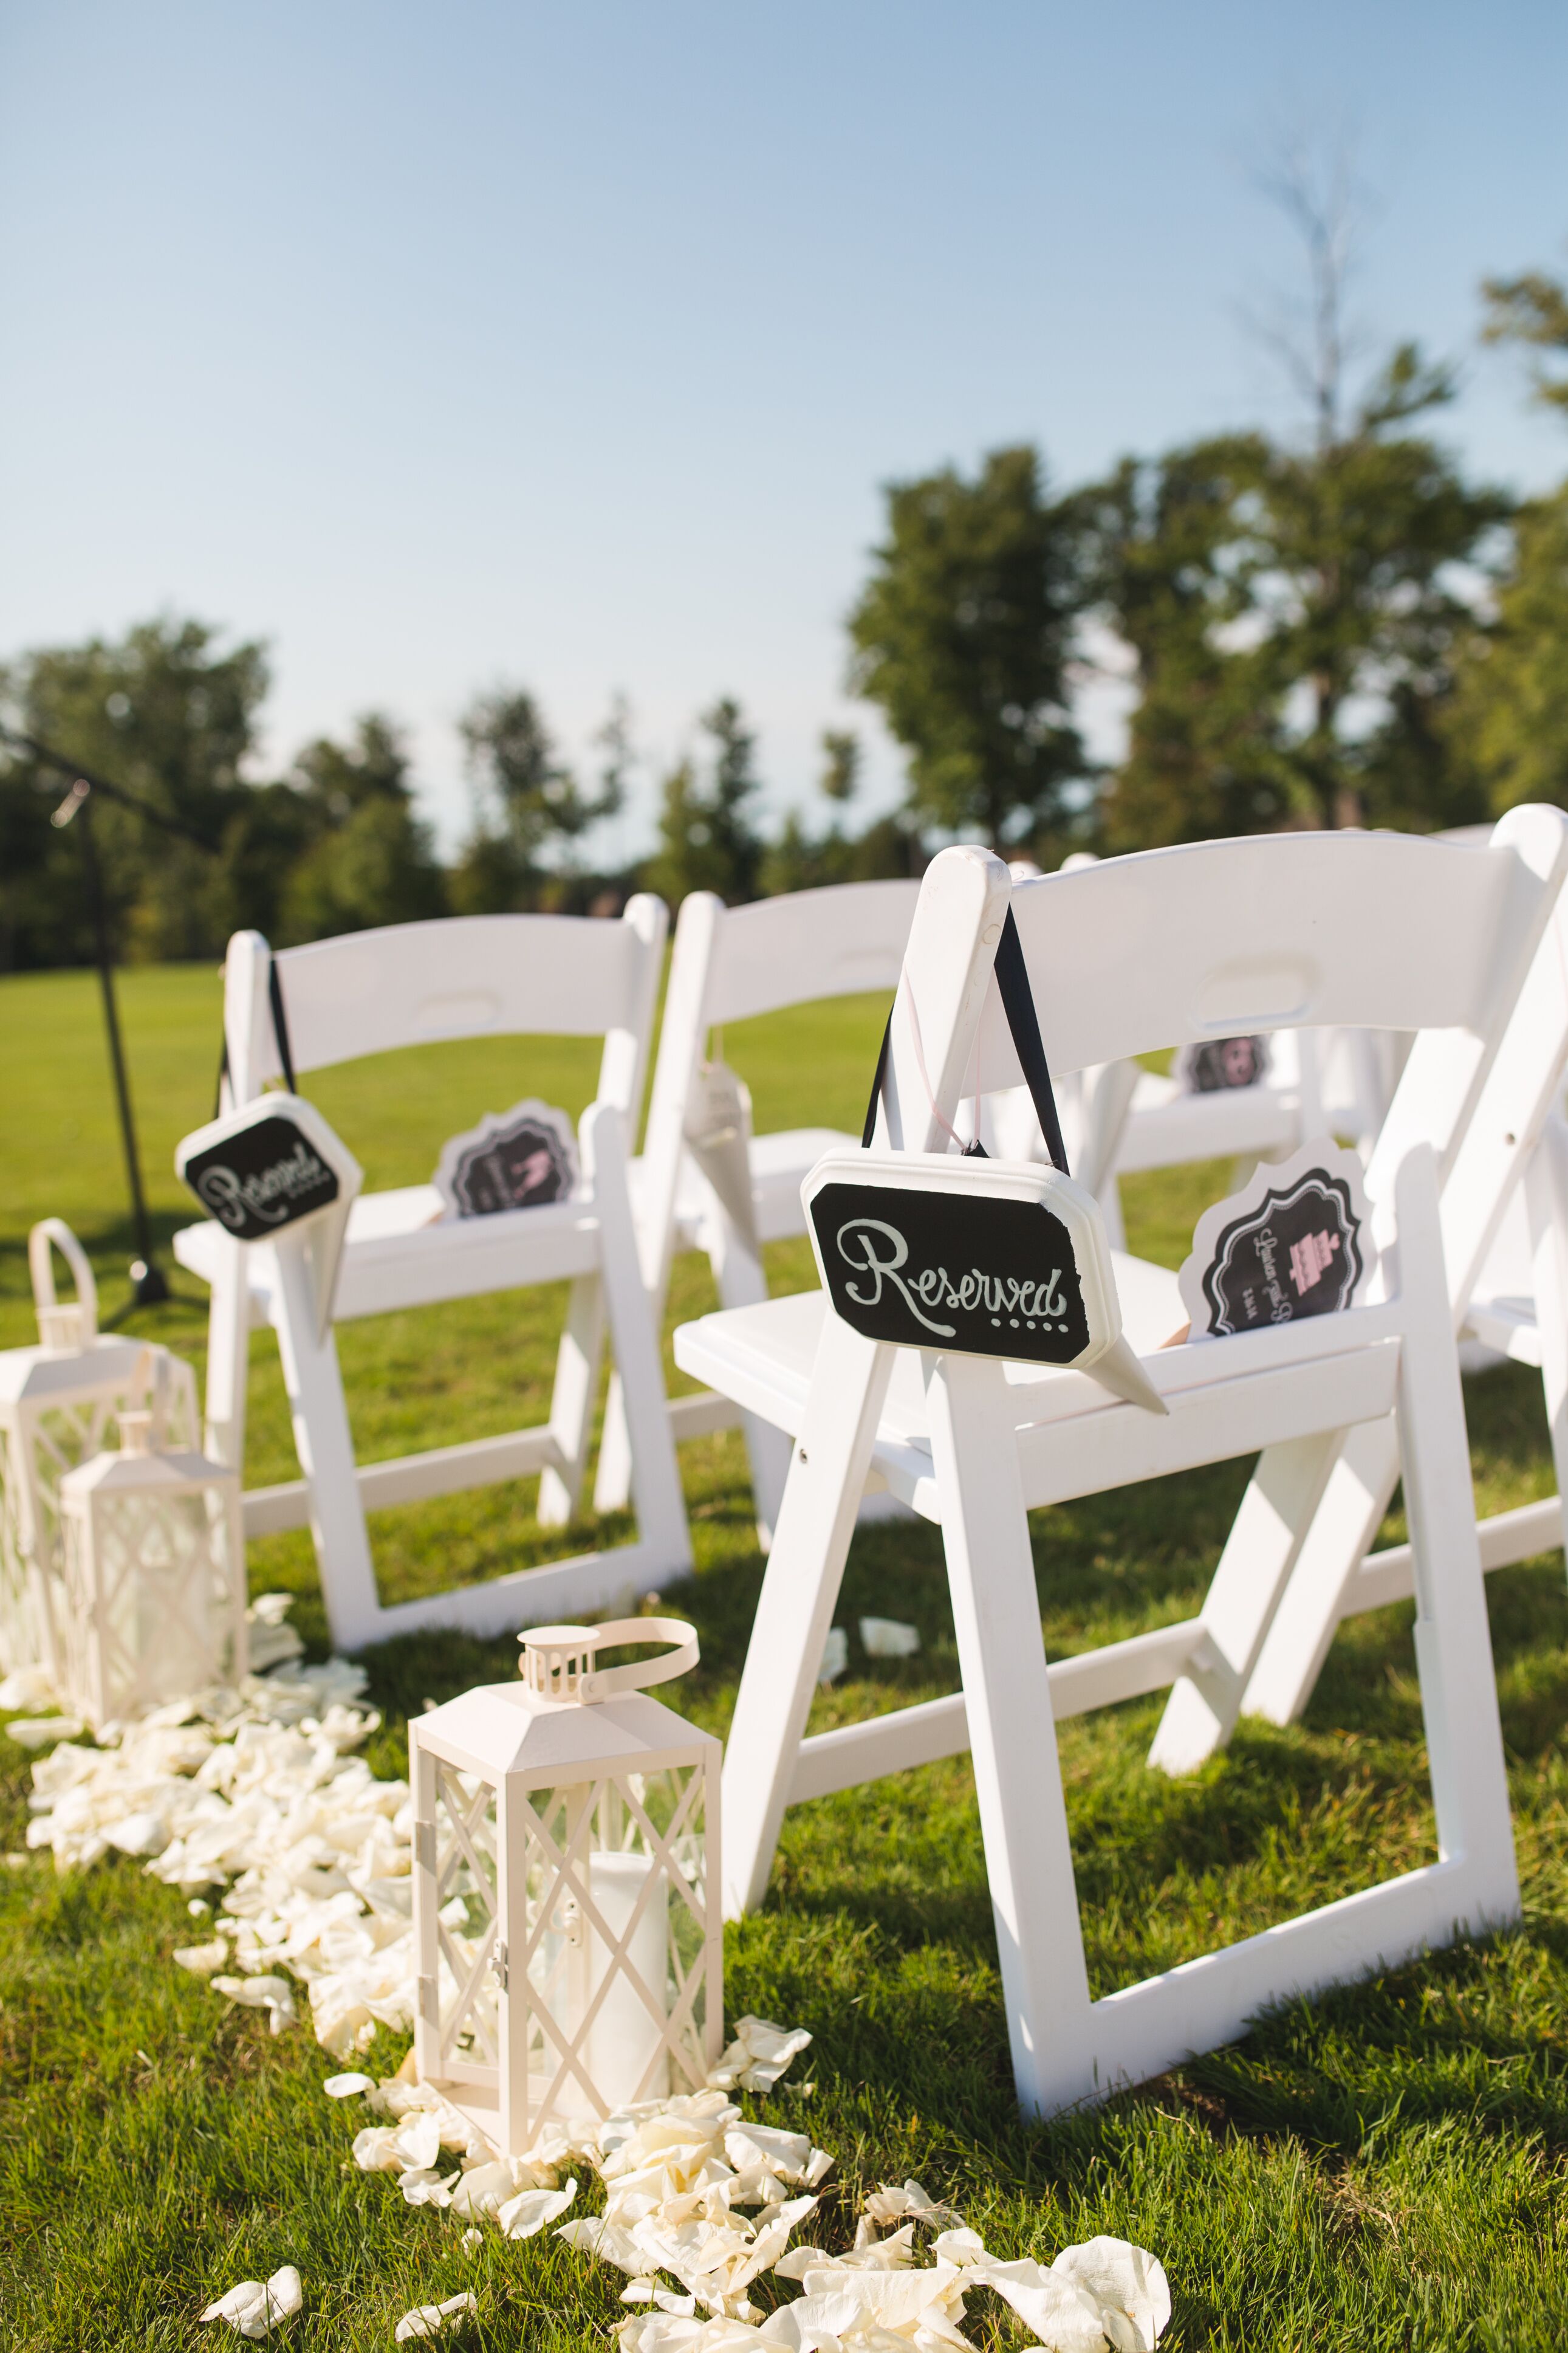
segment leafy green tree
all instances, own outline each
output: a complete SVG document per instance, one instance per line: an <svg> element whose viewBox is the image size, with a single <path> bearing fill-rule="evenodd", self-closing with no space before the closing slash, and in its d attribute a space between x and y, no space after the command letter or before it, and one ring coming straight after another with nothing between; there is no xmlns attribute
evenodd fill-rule
<svg viewBox="0 0 1568 2353"><path fill-rule="evenodd" d="M1076 536L1044 494L1036 450L1019 446L992 452L972 482L952 469L888 488L888 536L875 554L873 574L849 619L853 689L880 705L892 733L910 754L910 807L918 819L1005 848L1059 814L1069 786L1085 775L1082 747L1068 713L1068 663L1082 599Z"/></svg>
<svg viewBox="0 0 1568 2353"><path fill-rule="evenodd" d="M401 731L383 714L369 713L357 722L353 740L346 746L322 737L304 747L294 764L293 788L314 821L314 839L287 876L278 933L281 942L303 941L396 923L426 919L446 912L445 879L434 855L429 828L415 815L406 745Z"/></svg>
<svg viewBox="0 0 1568 2353"><path fill-rule="evenodd" d="M1476 777L1453 754L1450 718L1458 669L1476 623L1468 581L1486 566L1510 503L1500 491L1467 483L1450 453L1415 425L1453 396L1450 375L1404 343L1353 398L1348 386L1344 288L1353 239L1342 157L1319 183L1298 157L1289 159L1271 189L1302 238L1308 271L1305 333L1272 336L1309 406L1310 434L1299 442L1253 433L1215 437L1144 468L1131 463L1076 503L1086 534L1084 560L1102 612L1131 649L1138 696L1128 759L1104 797L1104 835L1112 848L1279 826L1381 823L1422 829L1466 821L1485 813Z"/></svg>
<svg viewBox="0 0 1568 2353"><path fill-rule="evenodd" d="M862 751L858 738L851 732L825 730L821 738L824 764L818 786L825 797L837 805L844 806L853 799L858 790L862 763Z"/></svg>
<svg viewBox="0 0 1568 2353"><path fill-rule="evenodd" d="M466 912L500 912L538 900L541 882L552 864L595 824L618 813L624 805L626 775L631 757L629 717L623 699L617 698L598 740L605 754L597 793L584 792L572 770L560 758L534 697L521 689L479 696L460 723L476 802L476 819L453 877L453 901Z"/></svg>
<svg viewBox="0 0 1568 2353"><path fill-rule="evenodd" d="M1460 756L1468 759L1494 815L1521 801L1544 801L1568 807L1568 488L1567 482L1554 493L1522 506L1516 519L1511 565L1499 589L1495 619L1472 633L1461 669L1450 733ZM1534 273L1516 280L1487 281L1486 339L1568 355L1568 287ZM1532 371L1536 397L1568 414L1568 374L1553 377L1539 363Z"/></svg>
<svg viewBox="0 0 1568 2353"><path fill-rule="evenodd" d="M713 747L706 780L694 758L684 758L664 780L657 849L646 871L647 887L661 894L673 908L692 890L714 891L731 905L757 897L764 848L751 812L761 785L755 770L755 737L746 726L740 703L731 697L720 697L698 722Z"/></svg>
<svg viewBox="0 0 1568 2353"><path fill-rule="evenodd" d="M252 790L241 773L254 749L256 719L268 682L264 649L255 642L220 650L218 629L195 620L166 617L132 628L123 638L39 650L23 657L0 680L9 707L22 731L102 775L213 847L209 851L153 828L132 812L102 798L94 804L93 828L119 951L150 958L203 955L220 952L237 892L225 865L236 825L247 813ZM47 825L63 781L27 758L13 756L6 764L5 879L0 884L0 951L14 964L81 960L90 954L76 840Z"/></svg>
<svg viewBox="0 0 1568 2353"><path fill-rule="evenodd" d="M1213 439L1152 462L1126 459L1107 481L1079 493L1071 503L1087 590L1131 657L1136 691L1127 756L1100 796L1098 816L1104 846L1112 851L1272 828L1281 822L1286 804L1279 759L1279 715L1226 637L1244 607L1229 558L1237 520L1248 487L1266 464L1266 446L1253 436Z"/></svg>
<svg viewBox="0 0 1568 2353"><path fill-rule="evenodd" d="M922 873L928 858L917 830L905 810L873 821L861 834L847 832L836 816L824 834L816 834L800 810L788 810L779 834L764 852L761 875L763 895L773 895L851 881L914 877ZM859 742L852 733L827 730L821 738L824 759L817 786L837 810L842 810L858 791L861 756Z"/></svg>

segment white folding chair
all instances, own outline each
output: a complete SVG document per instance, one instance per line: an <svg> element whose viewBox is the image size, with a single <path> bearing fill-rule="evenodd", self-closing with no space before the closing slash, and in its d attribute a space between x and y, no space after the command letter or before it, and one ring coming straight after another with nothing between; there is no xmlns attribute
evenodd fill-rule
<svg viewBox="0 0 1568 2353"><path fill-rule="evenodd" d="M1542 1369L1558 1494L1496 1515L1479 1525L1480 1557L1489 1572L1563 1546L1568 1479L1568 1130L1556 1115L1568 1061L1568 817L1536 807L1510 812L1483 846L1441 846L1448 860L1514 860L1514 954L1526 968L1507 1023L1416 1038L1371 1166L1380 1182L1415 1133L1429 1134L1439 1146L1444 1242L1452 1321L1459 1335ZM1168 1771L1188 1769L1225 1740L1242 1712L1284 1725L1300 1715L1343 1619L1411 1595L1413 1569L1409 1546L1370 1551L1401 1472L1396 1432L1386 1423L1324 1435L1307 1449L1270 1449L1260 1458L1206 1603L1206 1670L1175 1688L1152 1753Z"/></svg>
<svg viewBox="0 0 1568 2353"><path fill-rule="evenodd" d="M726 1905L736 1913L762 1897L785 1805L969 1748L973 1755L1016 2083L1024 2107L1037 2114L1106 2094L1235 2035L1258 2008L1518 1915L1518 1884L1431 1147L1415 1140L1376 1171L1381 1240L1397 1288L1342 1314L1158 1350L1181 1316L1173 1277L1118 1260L1123 1327L1170 1410L1165 1418L1113 1399L1089 1376L966 1356L914 1354L860 1337L809 1294L705 1318L676 1334L677 1362L794 1434L796 1443L729 1742L724 1781ZM1437 1830L1438 1861L1094 2002L1089 1989L1052 1721L1164 1687L1200 1661L1202 1618L1047 1666L1026 1514L1043 1505L1398 1414L1419 1597L1415 1642ZM1293 835L1181 847L1018 886L1010 895L1052 1069L1066 1073L1214 1035L1337 1024L1501 1034L1521 983L1518 936L1542 889L1525 855L1508 849L1473 858L1394 836ZM807 1739L804 1729L867 1468L875 1461L896 1493L942 1527L963 1684L961 1694ZM1005 868L982 851L952 849L927 871L896 1003L881 1150L940 1150L976 1048L983 1090L1018 1082L1018 1060L994 1019L981 1020L1009 886Z"/></svg>
<svg viewBox="0 0 1568 2353"><path fill-rule="evenodd" d="M437 1623L487 1632L601 1606L689 1569L689 1544L666 1406L657 1335L638 1270L626 1177L626 1143L639 1103L668 918L661 902L641 894L616 923L552 915L491 915L386 927L277 954L258 933L237 934L227 952L225 1010L229 1092L235 1104L250 1102L283 1070L268 996L275 964L297 1074L405 1046L491 1034L575 1035L605 1039L597 1092L580 1124L582 1186L571 1200L466 1219L443 1219L441 1198L430 1184L363 1194L352 1206L333 1311L335 1322L570 1278L572 1286L548 1425L356 1467L332 1332L319 1336L303 1250L295 1236L245 1250L208 1221L175 1236L176 1257L212 1286L207 1403L209 1451L243 1465L247 1334L252 1324L270 1324L278 1335L302 1480L246 1495L247 1535L310 1525L333 1638L343 1649ZM575 1512L584 1478L605 1319L624 1395L637 1541L388 1608L379 1602L365 1511L540 1472L539 1521L563 1525Z"/></svg>
<svg viewBox="0 0 1568 2353"><path fill-rule="evenodd" d="M920 885L895 880L826 887L730 909L712 892L693 892L683 901L678 916L644 1150L630 1176L641 1261L657 1323L662 1318L673 1257L679 1250L702 1250L710 1259L721 1301L730 1308L767 1298L762 1245L805 1232L800 1183L826 1150L856 1139L822 1126L751 1134L743 1092L735 1103L740 1115L731 1146L751 1179L720 1191L703 1172L690 1145L711 1032L726 1024L836 997L895 987ZM769 1542L788 1463L788 1443L757 1417L742 1415L760 1536ZM614 1511L625 1502L629 1464L618 1387L613 1377L595 1482L595 1507ZM669 1412L678 1439L733 1426L738 1417L731 1401L708 1394L671 1400Z"/></svg>

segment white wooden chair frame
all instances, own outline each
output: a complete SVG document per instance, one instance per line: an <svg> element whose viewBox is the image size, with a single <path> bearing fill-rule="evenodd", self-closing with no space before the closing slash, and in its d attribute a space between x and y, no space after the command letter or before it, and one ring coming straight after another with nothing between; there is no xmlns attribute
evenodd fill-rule
<svg viewBox="0 0 1568 2353"><path fill-rule="evenodd" d="M1483 1567L1490 1572L1563 1545L1568 1474L1568 1131L1555 1115L1568 1059L1568 817L1552 808L1513 810L1494 831L1492 844L1519 855L1517 949L1529 966L1505 1034L1482 1040L1463 1031L1430 1032L1416 1039L1371 1166L1368 1183L1375 1192L1415 1132L1445 1140L1440 1173L1443 1237L1453 1326L1542 1369L1558 1494L1487 1519L1478 1531ZM1174 1688L1151 1759L1173 1773L1192 1767L1226 1738L1243 1712L1285 1725L1305 1708L1339 1625L1347 1617L1411 1596L1414 1572L1409 1545L1371 1552L1401 1472L1396 1431L1388 1422L1325 1434L1306 1446L1267 1450L1255 1472L1205 1608L1205 1668ZM1531 1233L1535 1312L1506 1312L1476 1295L1505 1214L1522 1187ZM1495 853L1468 846L1448 850L1458 858Z"/></svg>
<svg viewBox="0 0 1568 2353"><path fill-rule="evenodd" d="M1400 1285L1394 1296L1331 1317L1144 1356L1169 1417L1110 1400L1089 1377L957 1356L922 1356L923 1430L889 1408L900 1352L825 1317L809 1376L790 1377L769 1330L802 1324L811 1299L706 1318L677 1333L677 1361L789 1428L797 1440L731 1728L724 1780L726 1908L738 1914L762 1898L785 1806L956 1752L972 1751L1018 2096L1037 2115L1100 2096L1236 2035L1258 2008L1518 1915L1518 1885L1432 1154L1419 1141L1400 1154L1381 1207ZM1098 2001L1089 1999L1057 1749L1040 1732L1056 1719L1162 1688L1192 1666L1205 1635L1202 1619L1049 1665L1045 1657L1027 1521L1028 1509L1396 1413L1403 1434L1418 1599L1415 1640L1440 1859ZM1200 1036L1334 1020L1418 1029L1428 1019L1484 1027L1508 986L1504 901L1521 860L1503 855L1480 873L1442 868L1446 851L1392 838L1334 836L1199 845L1022 886L1012 896L1053 1069L1068 1072ZM952 1696L806 1740L804 1730L865 1476L873 1461L908 1504L942 1526L963 1689ZM936 1149L965 1082L978 1029L983 1088L1017 1082L1017 1060L996 1023L981 1019L1009 880L986 853L955 849L927 872L897 1006L881 1149ZM1445 940L1468 926L1449 965L1388 948L1425 892ZM914 1003L932 1092L928 1097L908 1008ZM1140 917L1137 957L1126 955L1131 902Z"/></svg>
<svg viewBox="0 0 1568 2353"><path fill-rule="evenodd" d="M571 1278L570 1301L547 1425L357 1466L331 1328L317 1337L302 1230L247 1250L209 1223L176 1235L176 1256L211 1283L206 1444L217 1459L243 1466L248 1332L254 1324L276 1330L302 1479L244 1496L247 1535L310 1525L333 1642L344 1650L436 1624L487 1633L594 1609L689 1571L689 1542L667 1410L657 1335L638 1270L626 1182L626 1143L640 1101L667 921L662 902L642 894L616 923L549 915L494 915L389 927L277 954L296 1072L408 1045L492 1034L550 1033L605 1038L597 1094L579 1125L583 1184L570 1202L440 1223L441 1199L430 1185L361 1195L351 1213L335 1300L333 1322ZM581 1495L606 1320L626 1400L637 1540L386 1608L378 1598L365 1512L540 1472L539 1521L566 1525ZM226 971L225 1020L231 1101L247 1103L282 1071L268 1000L272 952L258 933L232 939Z"/></svg>
<svg viewBox="0 0 1568 2353"><path fill-rule="evenodd" d="M690 892L678 913L644 1150L630 1175L640 1259L658 1327L661 1325L673 1258L678 1250L700 1249L709 1256L721 1302L726 1308L754 1304L769 1295L761 1252L764 1243L805 1233L800 1185L825 1151L859 1139L823 1126L744 1136L752 1181L752 1216L749 1230L738 1222L693 1160L686 1137L690 1106L713 1029L788 1008L896 986L920 885L897 880L830 886L730 909L713 892ZM769 1542L788 1466L788 1441L759 1417L737 1414L731 1400L708 1391L670 1400L669 1414L678 1440L743 1424L761 1541ZM629 1466L618 1382L613 1374L595 1482L595 1508L614 1511L625 1503Z"/></svg>

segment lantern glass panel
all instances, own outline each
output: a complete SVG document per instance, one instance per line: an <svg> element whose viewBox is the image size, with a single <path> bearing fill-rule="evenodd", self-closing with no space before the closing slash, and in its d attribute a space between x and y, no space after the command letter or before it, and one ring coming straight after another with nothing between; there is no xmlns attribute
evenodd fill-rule
<svg viewBox="0 0 1568 2353"><path fill-rule="evenodd" d="M514 1969L525 1972L527 2105L532 2115L588 2113L701 2086L707 2072L707 1908L704 1760L660 1770L509 1793L522 1869L522 1946L509 1952L501 1929L497 1791L479 1778L436 1761L436 1894L439 1937L439 2063L442 2075L479 2087L497 2086L500 2063L500 2002Z"/></svg>
<svg viewBox="0 0 1568 2353"><path fill-rule="evenodd" d="M232 1677L235 1662L223 1652L215 1659L213 1630L232 1614L225 1523L211 1512L205 1493L132 1494L101 1498L92 1513L93 1569L88 1570L85 1520L68 1514L65 1523L66 1588L75 1627L84 1627L90 1610L106 1708L155 1705Z"/></svg>

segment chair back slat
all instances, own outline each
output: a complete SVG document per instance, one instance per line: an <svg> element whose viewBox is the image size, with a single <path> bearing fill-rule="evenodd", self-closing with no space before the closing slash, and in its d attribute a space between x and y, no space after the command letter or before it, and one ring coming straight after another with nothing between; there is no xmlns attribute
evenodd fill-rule
<svg viewBox="0 0 1568 2353"><path fill-rule="evenodd" d="M282 951L277 955L295 1070L300 1073L408 1046L495 1035L599 1036L614 1042L605 1062L618 1081L611 1092L631 1095L639 1084L666 924L662 903L641 894L617 921L542 914L496 914L391 926ZM242 1094L252 1093L282 1071L264 997L265 955L237 955L241 934L231 950L231 1065L239 1034L247 1047Z"/></svg>
<svg viewBox="0 0 1568 2353"><path fill-rule="evenodd" d="M1224 1035L1306 1027L1489 1031L1496 1007L1517 987L1520 963L1543 921L1557 811L1533 807L1510 813L1488 846L1473 848L1393 834L1281 834L1159 849L1017 885L1011 895L1051 1066L1058 1074ZM1018 1063L995 1003L987 1008L979 1058L980 1086L986 1091L1018 1082Z"/></svg>
<svg viewBox="0 0 1568 2353"><path fill-rule="evenodd" d="M736 1021L800 1004L895 987L920 892L919 881L891 880L835 886L789 894L727 911L717 927L703 1008L708 1025Z"/></svg>

